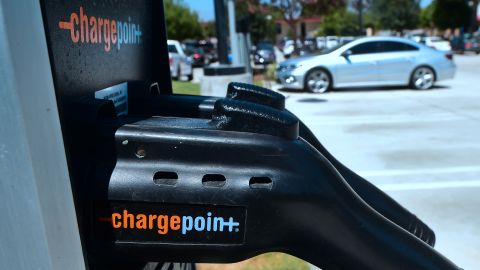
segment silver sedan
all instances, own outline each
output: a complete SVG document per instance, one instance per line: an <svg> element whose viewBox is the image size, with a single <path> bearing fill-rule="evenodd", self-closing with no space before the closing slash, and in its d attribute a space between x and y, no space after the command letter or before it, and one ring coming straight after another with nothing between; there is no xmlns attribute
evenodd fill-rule
<svg viewBox="0 0 480 270"><path fill-rule="evenodd" d="M315 93L322 93L334 88L389 86L409 86L414 89L431 89L436 81L454 78L456 67L451 53L442 52L407 39L391 37L368 37L358 39L344 45L318 55L293 58L278 64L276 71L276 78L285 88L302 89Z"/></svg>

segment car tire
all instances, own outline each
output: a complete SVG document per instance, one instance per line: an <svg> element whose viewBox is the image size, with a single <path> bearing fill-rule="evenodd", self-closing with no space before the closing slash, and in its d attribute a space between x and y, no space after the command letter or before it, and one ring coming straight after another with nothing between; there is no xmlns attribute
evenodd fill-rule
<svg viewBox="0 0 480 270"><path fill-rule="evenodd" d="M309 92L314 93L324 93L330 91L332 88L332 78L330 74L327 70L321 68L317 68L309 71L305 77L304 82L304 89Z"/></svg>
<svg viewBox="0 0 480 270"><path fill-rule="evenodd" d="M426 66L420 66L415 69L412 73L410 80L410 86L412 89L419 90L426 90L431 89L434 85L436 78L434 70L430 67Z"/></svg>
<svg viewBox="0 0 480 270"><path fill-rule="evenodd" d="M177 68L177 71L176 76L172 77L174 79L172 80L179 81L181 78L181 70L179 65Z"/></svg>
<svg viewBox="0 0 480 270"><path fill-rule="evenodd" d="M192 69L192 73L187 76L188 81L192 81L193 79L193 71Z"/></svg>

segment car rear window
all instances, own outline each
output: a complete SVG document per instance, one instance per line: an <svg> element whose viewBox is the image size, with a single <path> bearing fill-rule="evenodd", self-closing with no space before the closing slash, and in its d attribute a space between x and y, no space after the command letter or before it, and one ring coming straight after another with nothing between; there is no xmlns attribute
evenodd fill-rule
<svg viewBox="0 0 480 270"><path fill-rule="evenodd" d="M209 50L213 50L214 48L213 44L211 43L201 43L194 45L198 48L202 48L208 51Z"/></svg>
<svg viewBox="0 0 480 270"><path fill-rule="evenodd" d="M175 45L168 45L168 49L169 53L178 53L178 52Z"/></svg>

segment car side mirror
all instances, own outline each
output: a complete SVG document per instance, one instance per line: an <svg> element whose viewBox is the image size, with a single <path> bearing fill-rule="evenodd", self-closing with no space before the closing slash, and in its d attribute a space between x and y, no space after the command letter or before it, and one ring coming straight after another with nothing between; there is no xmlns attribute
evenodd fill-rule
<svg viewBox="0 0 480 270"><path fill-rule="evenodd" d="M347 50L341 54L341 56L348 59L352 54L353 54L351 50Z"/></svg>

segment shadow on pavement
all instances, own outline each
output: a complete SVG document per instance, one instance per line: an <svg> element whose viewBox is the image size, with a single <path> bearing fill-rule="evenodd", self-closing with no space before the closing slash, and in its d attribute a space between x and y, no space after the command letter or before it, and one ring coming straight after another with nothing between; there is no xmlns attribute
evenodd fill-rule
<svg viewBox="0 0 480 270"><path fill-rule="evenodd" d="M450 86L440 85L435 85L432 89L426 90L414 90L407 86L395 86L373 87L360 87L342 88L338 88L331 90L325 94L327 94L333 92L339 93L340 92L374 92L381 91L398 90L417 91L421 92L426 91L447 90L450 89ZM281 88L277 89L281 92L292 93L304 93L308 94L309 92L299 89ZM318 94L316 93L310 93L313 94Z"/></svg>
<svg viewBox="0 0 480 270"><path fill-rule="evenodd" d="M327 99L313 98L301 98L303 99L298 99L297 102L306 103L321 103L329 101Z"/></svg>

